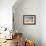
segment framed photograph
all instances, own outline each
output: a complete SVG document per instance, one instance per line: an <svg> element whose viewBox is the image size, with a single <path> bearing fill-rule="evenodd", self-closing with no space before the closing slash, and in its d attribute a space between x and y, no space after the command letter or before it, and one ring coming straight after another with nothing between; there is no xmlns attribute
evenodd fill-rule
<svg viewBox="0 0 46 46"><path fill-rule="evenodd" d="M26 25L35 25L36 23L36 16L34 15L24 15L23 18L23 24Z"/></svg>

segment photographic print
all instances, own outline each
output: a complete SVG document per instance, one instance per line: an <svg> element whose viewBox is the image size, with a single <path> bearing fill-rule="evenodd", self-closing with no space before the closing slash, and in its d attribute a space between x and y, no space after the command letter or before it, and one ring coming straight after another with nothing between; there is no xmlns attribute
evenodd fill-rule
<svg viewBox="0 0 46 46"><path fill-rule="evenodd" d="M35 25L36 23L36 16L34 15L24 15L23 18L23 24L28 25Z"/></svg>

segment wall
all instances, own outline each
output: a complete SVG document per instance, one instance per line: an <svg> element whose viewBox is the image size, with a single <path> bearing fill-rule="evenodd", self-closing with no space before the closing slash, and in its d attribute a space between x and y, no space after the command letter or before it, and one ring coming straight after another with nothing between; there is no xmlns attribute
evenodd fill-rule
<svg viewBox="0 0 46 46"><path fill-rule="evenodd" d="M6 27L10 29L12 29L12 8L13 4L17 1L15 0L0 0L0 27Z"/></svg>
<svg viewBox="0 0 46 46"><path fill-rule="evenodd" d="M16 0L0 0L0 26L3 26L3 27L5 26L5 27L12 28L12 6L14 5L14 2L16 6L14 7L15 12L18 10L16 8L18 6L18 3L15 3L16 2ZM42 46L46 46L46 0L41 0L41 3L42 5L41 5L42 13L41 13L41 27L42 27L42 30L41 30L41 37L42 37ZM25 29L24 29L25 27L27 28L26 26L28 25L25 26L25 25L23 25L22 23L21 24L24 27L18 31L20 31L21 30L21 32L24 32L24 34L28 32L25 32ZM28 30L32 30L32 29L28 29ZM36 31L33 31L33 32L36 32ZM23 16L21 18L23 18ZM30 26L27 26L30 27ZM36 38L35 41L36 41ZM24 30L22 31L22 30ZM32 31L31 32L32 33ZM19 2L19 1L18 1ZM20 23L20 22L19 22ZM21 28L21 27L20 28ZM18 30L18 29L17 30ZM29 32L30 33L30 32ZM27 36L27 35L26 35ZM32 37L31 38L32 38Z"/></svg>
<svg viewBox="0 0 46 46"><path fill-rule="evenodd" d="M15 5L13 7L14 20L15 28L15 30L18 30L18 32L22 32L23 33L23 37L26 38L34 40L36 44L36 46L41 46L41 0L19 0L21 1L18 0L17 4L16 2ZM36 15L36 25L24 25L23 22L23 15ZM18 4L18 2L19 2L19 3Z"/></svg>
<svg viewBox="0 0 46 46"><path fill-rule="evenodd" d="M42 46L46 46L46 0L42 0L41 3L41 28L42 26L41 30L41 34L42 42Z"/></svg>

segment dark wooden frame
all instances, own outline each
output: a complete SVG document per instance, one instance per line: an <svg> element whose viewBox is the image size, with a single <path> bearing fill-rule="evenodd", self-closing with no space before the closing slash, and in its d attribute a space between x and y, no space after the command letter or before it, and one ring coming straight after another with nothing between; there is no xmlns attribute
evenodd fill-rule
<svg viewBox="0 0 46 46"><path fill-rule="evenodd" d="M26 25L35 25L36 23L36 15L24 15L23 18L23 24ZM34 18L34 23L25 23L24 20L26 16L28 17L31 16L29 17L34 17L33 20Z"/></svg>

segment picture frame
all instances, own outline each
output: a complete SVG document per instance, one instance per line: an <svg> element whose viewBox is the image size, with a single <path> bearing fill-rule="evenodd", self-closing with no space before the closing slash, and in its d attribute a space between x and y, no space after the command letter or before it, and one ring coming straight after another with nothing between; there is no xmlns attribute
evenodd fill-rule
<svg viewBox="0 0 46 46"><path fill-rule="evenodd" d="M36 23L36 15L24 15L23 18L23 24L26 25L35 25Z"/></svg>

